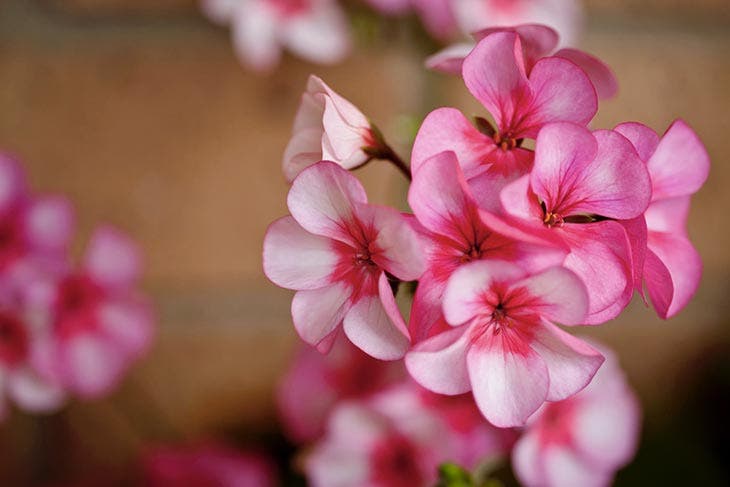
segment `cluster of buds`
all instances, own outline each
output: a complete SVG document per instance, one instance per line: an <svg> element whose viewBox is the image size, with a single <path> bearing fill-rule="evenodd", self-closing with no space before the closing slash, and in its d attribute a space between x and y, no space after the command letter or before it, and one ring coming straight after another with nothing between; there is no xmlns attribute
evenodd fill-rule
<svg viewBox="0 0 730 487"><path fill-rule="evenodd" d="M267 277L279 286L296 291L291 307L294 326L303 340L325 354L344 337L372 359L403 362L412 383L389 395L390 384L360 400L361 405L328 413L332 400L323 405L318 417L330 416L323 445L312 454L310 474L316 485L363 485L363 474L376 486L432 484L419 461L429 458L462 462L455 447L425 456L422 443L406 430L417 409L434 410L413 406L419 387L438 395L462 397L470 392L476 408L493 428L519 428L523 433L512 453L516 473L526 485L604 485L633 454L638 428L638 407L616 364L601 348L568 333L561 326L600 325L618 316L636 293L651 303L660 317L667 318L682 310L697 289L702 264L686 233L690 198L708 178L709 158L700 140L684 121L676 120L662 137L641 123L623 123L612 129L593 130L588 125L597 113L599 98L612 95L617 85L609 68L593 56L574 50L556 51L558 33L542 24L483 30L466 53L448 60L449 71L457 68L468 90L484 107L495 123L479 116L473 124L455 108L438 108L428 115L418 131L408 166L386 143L382 135L359 110L316 78L310 78L284 159L284 172L291 185L287 200L290 215L272 223L264 239L263 264ZM412 213L369 203L364 188L350 170L374 159L391 160L411 181L407 197ZM393 465L408 456L412 482L396 482L372 465ZM406 321L394 297L404 282L415 282L416 290ZM359 464L337 469L348 455L369 459L370 470ZM404 419L391 401L404 401L413 414ZM350 482L331 480L345 474L361 476ZM404 447L398 451L379 448L380 443ZM339 445L348 436L353 446ZM407 444L389 437L410 438Z"/></svg>
<svg viewBox="0 0 730 487"><path fill-rule="evenodd" d="M106 225L95 230L80 262L76 266L69 253L75 219L72 205L63 197L37 194L29 190L21 165L9 155L0 154L0 377L0 414L6 415L8 398L23 410L36 413L55 411L72 395L84 398L93 398L106 394L115 387L129 367L147 348L154 332L150 305L135 289L140 270L140 258L137 248L125 235Z"/></svg>

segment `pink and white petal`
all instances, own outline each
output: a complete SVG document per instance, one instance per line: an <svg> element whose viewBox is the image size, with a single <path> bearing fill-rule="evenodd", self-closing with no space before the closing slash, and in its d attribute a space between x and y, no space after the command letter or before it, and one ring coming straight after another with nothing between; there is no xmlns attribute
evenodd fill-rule
<svg viewBox="0 0 730 487"><path fill-rule="evenodd" d="M495 145L493 140L480 132L466 119L462 113L453 108L443 107L432 111L424 120L415 139L411 156L411 170L415 177L427 160L436 155L446 151L452 151L465 173L470 174L480 168L488 155L494 150Z"/></svg>
<svg viewBox="0 0 730 487"><path fill-rule="evenodd" d="M526 272L518 266L510 262L493 260L468 263L462 266L454 272L448 281L443 298L443 311L447 322L453 326L461 325L486 312L492 313L483 297L495 282L504 283L510 283L525 277Z"/></svg>
<svg viewBox="0 0 730 487"><path fill-rule="evenodd" d="M598 106L596 91L587 75L572 62L556 57L542 58L536 63L529 76L529 86L533 97L529 104L523 103L519 106L520 122L514 126L515 136L535 138L540 130L545 124L553 122L572 122L577 124L584 125L591 121L596 113Z"/></svg>
<svg viewBox="0 0 730 487"><path fill-rule="evenodd" d="M535 432L527 430L522 435L515 444L511 454L512 466L516 475L518 480L526 487L542 487L545 477L542 459L542 453L544 448L539 439L539 435Z"/></svg>
<svg viewBox="0 0 730 487"><path fill-rule="evenodd" d="M334 440L342 440L352 445L356 445L366 451L387 433L390 426L387 418L370 408L366 407L355 401L344 401L334 409L329 418L327 428L328 432Z"/></svg>
<svg viewBox="0 0 730 487"><path fill-rule="evenodd" d="M294 16L285 24L281 32L284 44L294 53L303 58L319 64L333 64L343 59L351 49L347 21L338 5L327 2L312 5L311 10L308 14Z"/></svg>
<svg viewBox="0 0 730 487"><path fill-rule="evenodd" d="M661 260L650 248L646 253L646 258L644 264L643 279L652 305L660 317L666 318L674 295L674 287L671 274L664 263Z"/></svg>
<svg viewBox="0 0 730 487"><path fill-rule="evenodd" d="M44 380L36 373L28 367L24 367L19 369L14 370L8 377L7 387L9 397L17 404L19 408L27 412L36 413L45 413L52 412L60 408L66 400L66 394L62 387L58 384Z"/></svg>
<svg viewBox="0 0 730 487"><path fill-rule="evenodd" d="M408 281L417 280L423 274L425 267L422 238L398 211L392 208L369 205L356 205L356 210L361 222L370 222L377 234L372 244L381 251L372 255L373 260L380 268L389 272L401 280Z"/></svg>
<svg viewBox="0 0 730 487"><path fill-rule="evenodd" d="M27 197L27 185L25 175L22 167L15 159L8 154L0 152L0 213L8 211L10 207L15 205Z"/></svg>
<svg viewBox="0 0 730 487"><path fill-rule="evenodd" d="M313 234L305 230L290 215L274 221L268 228L264 238L263 249L263 267L265 275L274 283L284 288L299 290L320 288L326 286L332 282L332 275L339 260L339 257L330 239Z"/></svg>
<svg viewBox="0 0 730 487"><path fill-rule="evenodd" d="M352 127L369 127L370 124L368 118L354 105L329 87L323 80L316 76L310 74L307 87L308 92L313 93L320 93L326 97L322 98L331 100L339 115L346 123ZM320 110L324 110L324 105L323 103Z"/></svg>
<svg viewBox="0 0 730 487"><path fill-rule="evenodd" d="M439 394L456 395L468 392L471 388L467 366L466 358L469 345L468 324L457 328L448 330L418 343L405 357L406 368L415 381L424 387Z"/></svg>
<svg viewBox="0 0 730 487"><path fill-rule="evenodd" d="M354 216L354 203L367 203L367 197L364 188L358 179L333 161L322 161L301 172L294 181L288 194L287 205L292 215L301 226L312 234L333 238L348 243L352 243L352 238L347 227L352 224Z"/></svg>
<svg viewBox="0 0 730 487"><path fill-rule="evenodd" d="M462 74L465 84L474 97L478 99L494 117L499 129L509 127L516 112L519 104L527 90L527 80L522 63L522 52L521 43L517 34L512 32L497 32L481 40L464 60Z"/></svg>
<svg viewBox="0 0 730 487"><path fill-rule="evenodd" d="M395 297L391 288L388 278L384 272L382 272L378 280L378 294L384 309L388 317L393 324L402 334L410 339L410 335L407 326L395 300Z"/></svg>
<svg viewBox="0 0 730 487"><path fill-rule="evenodd" d="M322 148L322 140L323 132L322 128L313 127L301 130L293 134L285 149L283 158L282 167L284 175L290 184L302 170L316 163L323 159Z"/></svg>
<svg viewBox="0 0 730 487"><path fill-rule="evenodd" d="M655 151L659 143L660 139L657 133L652 129L645 125L638 122L626 122L616 126L614 130L628 139L634 146L641 160L647 162Z"/></svg>
<svg viewBox="0 0 730 487"><path fill-rule="evenodd" d="M556 52L554 56L571 61L580 67L588 76L596 90L599 99L605 100L614 97L618 91L618 83L614 74L608 66L598 58L580 50L569 48L565 48Z"/></svg>
<svg viewBox="0 0 730 487"><path fill-rule="evenodd" d="M671 303L666 312L660 312L660 316L667 318L674 316L686 306L698 289L702 272L702 261L700 255L689 240L685 236L663 233L649 232L648 250L656 255L670 273L673 286L673 293Z"/></svg>
<svg viewBox="0 0 730 487"><path fill-rule="evenodd" d="M548 320L566 325L576 325L584 323L589 307L589 300L588 291L583 281L573 272L563 267L553 267L525 278L511 285L511 289L525 289L530 297L527 306L537 311L539 315Z"/></svg>
<svg viewBox="0 0 730 487"><path fill-rule="evenodd" d="M99 227L92 235L85 254L83 265L90 277L98 284L106 287L119 289L132 285L138 278L141 271L142 261L141 255L137 246L131 238L113 227L104 225Z"/></svg>
<svg viewBox="0 0 730 487"><path fill-rule="evenodd" d="M364 296L352 306L345 316L343 323L343 330L352 343L369 355L380 360L397 360L404 356L410 345L410 339L401 329L392 322L379 296Z"/></svg>
<svg viewBox="0 0 730 487"><path fill-rule="evenodd" d="M324 132L322 142L323 159L333 160L347 169L352 169L365 163L371 157L363 151L364 147L371 145L369 138L369 124L361 126L353 126L348 124L347 120L343 118L331 98L326 98L323 119Z"/></svg>
<svg viewBox="0 0 730 487"><path fill-rule="evenodd" d="M698 136L683 120L676 120L663 136L647 165L652 180L654 200L692 194L698 191L708 177L710 166L710 162L708 153Z"/></svg>
<svg viewBox="0 0 730 487"><path fill-rule="evenodd" d="M245 4L240 5L233 10L234 15L231 21L231 30L234 50L239 59L250 68L260 72L267 72L273 69L279 62L281 55L281 48L279 44L277 21L270 9L262 2L244 0Z"/></svg>
<svg viewBox="0 0 730 487"><path fill-rule="evenodd" d="M240 0L201 0L200 7L205 16L214 22L226 26L234 14L234 11L237 6L241 4Z"/></svg>
<svg viewBox="0 0 730 487"><path fill-rule="evenodd" d="M431 336L441 330L448 329L449 325L445 321L442 311L442 298L446 283L435 278L428 270L419 280L413 300L409 320L408 328L413 342L417 343Z"/></svg>
<svg viewBox="0 0 730 487"><path fill-rule="evenodd" d="M604 361L603 355L585 342L569 334L552 324L546 323L536 330L531 346L540 356L546 365L549 376L549 387L546 400L551 401L559 401L567 398L577 393L587 386Z"/></svg>
<svg viewBox="0 0 730 487"><path fill-rule="evenodd" d="M543 360L518 336L509 330L503 330L502 333L490 336L472 344L467 353L467 368L477 406L488 421L498 427L515 427L524 425L526 421L541 405L546 399L549 387L549 379L548 370Z"/></svg>
<svg viewBox="0 0 730 487"><path fill-rule="evenodd" d="M659 232L670 233L683 236L687 236L687 231L686 226L691 204L691 196L681 196L677 197L664 199L652 202L645 213L645 218L648 229L653 232Z"/></svg>
<svg viewBox="0 0 730 487"><path fill-rule="evenodd" d="M307 343L313 346L317 346L331 334L341 322L350 308L350 300L352 291L344 282L336 282L329 286L318 289L298 291L294 296L291 306L292 317L295 328L302 339Z"/></svg>
<svg viewBox="0 0 730 487"><path fill-rule="evenodd" d="M128 299L127 300L107 301L102 304L98 311L99 324L104 333L121 349L131 358L138 357L150 347L155 331L153 324L153 314L150 306L145 302Z"/></svg>
<svg viewBox="0 0 730 487"><path fill-rule="evenodd" d="M27 238L36 249L44 251L57 252L63 252L68 248L75 228L75 215L70 201L62 197L51 197L47 196L35 199L29 207L26 214L25 231Z"/></svg>
<svg viewBox="0 0 730 487"><path fill-rule="evenodd" d="M500 193L500 200L501 206L505 213L524 222L526 224L536 228L544 228L542 221L543 216L541 211L539 197L531 190L531 175L527 174L507 185ZM541 182L540 190L548 194L552 195L552 191ZM546 198L546 194L541 197ZM557 199L553 196L553 200Z"/></svg>
<svg viewBox="0 0 730 487"><path fill-rule="evenodd" d="M85 334L72 338L65 342L63 352L64 385L81 397L88 399L97 398L107 393L117 385L127 364L124 354L116 347L114 343L102 337Z"/></svg>
<svg viewBox="0 0 730 487"><path fill-rule="evenodd" d="M545 476L545 485L552 487L608 487L614 473L601 470L581 457L573 450L567 446L559 445L552 445L542 453Z"/></svg>
<svg viewBox="0 0 730 487"><path fill-rule="evenodd" d="M461 75L463 63L466 56L470 53L474 46L474 43L460 43L450 45L427 58L424 64L426 68L447 74L456 75Z"/></svg>

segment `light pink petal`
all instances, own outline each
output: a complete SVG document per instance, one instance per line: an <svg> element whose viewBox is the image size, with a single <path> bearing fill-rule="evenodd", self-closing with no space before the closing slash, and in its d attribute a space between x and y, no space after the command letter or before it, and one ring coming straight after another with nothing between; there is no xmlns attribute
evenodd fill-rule
<svg viewBox="0 0 730 487"><path fill-rule="evenodd" d="M709 156L703 144L693 130L683 120L676 120L665 133L647 164L653 187L653 200L693 194L698 191L708 177L710 165Z"/></svg>
<svg viewBox="0 0 730 487"><path fill-rule="evenodd" d="M382 250L373 256L373 260L378 266L404 281L416 280L423 274L425 265L423 251L423 245L419 236L413 228L399 212L392 208L369 205L358 205L356 208L361 221L371 223L373 228L378 232L373 244L377 248Z"/></svg>
<svg viewBox="0 0 730 487"><path fill-rule="evenodd" d="M111 288L123 288L131 285L138 279L142 264L140 251L134 242L126 235L110 226L100 226L92 235L84 259L84 268L95 282L103 286Z"/></svg>
<svg viewBox="0 0 730 487"><path fill-rule="evenodd" d="M453 44L428 57L424 63L426 68L443 73L455 75L461 75L464 58L470 53L474 46L472 43L460 43Z"/></svg>
<svg viewBox="0 0 730 487"><path fill-rule="evenodd" d="M516 265L508 262L488 260L475 262L462 266L453 273L448 282L443 299L443 309L446 320L453 326L461 325L475 317L488 311L484 299L484 294L495 282L510 283L525 277L525 271Z"/></svg>
<svg viewBox="0 0 730 487"><path fill-rule="evenodd" d="M503 210L508 214L532 226L541 228L545 226L541 222L543 216L539 204L540 202L538 196L533 193L530 184L531 175L525 175L504 187L500 194L500 200ZM546 194L542 195L542 198L547 198L549 194L547 188L540 187ZM545 176L551 178L557 177L552 175ZM568 144L567 140L563 143Z"/></svg>
<svg viewBox="0 0 730 487"><path fill-rule="evenodd" d="M634 146L641 160L647 162L655 151L659 143L660 139L656 132L652 129L643 124L636 122L626 122L616 126L614 130L629 139Z"/></svg>
<svg viewBox="0 0 730 487"><path fill-rule="evenodd" d="M452 0L410 0L414 8L418 13L426 29L435 37L439 39L447 39L453 36L456 26L452 5Z"/></svg>
<svg viewBox="0 0 730 487"><path fill-rule="evenodd" d="M329 286L319 289L298 291L292 301L291 308L293 323L301 338L310 345L316 346L331 334L342 321L345 315L350 308L350 297L352 292L346 284L341 282L337 282Z"/></svg>
<svg viewBox="0 0 730 487"><path fill-rule="evenodd" d="M52 382L45 381L40 377L30 368L24 367L13 371L7 378L8 394L12 399L22 410L33 413L45 413L52 412L60 408L66 400L66 396L65 392L61 386Z"/></svg>
<svg viewBox="0 0 730 487"><path fill-rule="evenodd" d="M390 320L393 324L400 332L402 334L410 339L410 335L408 329L396 302L389 280L385 273L383 271L378 280L378 294L384 309Z"/></svg>
<svg viewBox="0 0 730 487"><path fill-rule="evenodd" d="M686 226L691 204L691 196L681 196L679 197L663 199L652 202L645 213L645 217L647 228L653 232L660 232L686 236L687 232Z"/></svg>
<svg viewBox="0 0 730 487"><path fill-rule="evenodd" d="M347 228L352 223L354 215L354 203L367 203L367 197L363 187L356 177L335 163L328 161L322 161L304 170L294 181L288 194L287 203L292 215L302 227L311 233L337 239L347 243L352 243L352 238Z"/></svg>
<svg viewBox="0 0 730 487"><path fill-rule="evenodd" d="M665 264L661 260L653 251L647 249L643 272L643 279L652 305L660 317L666 318L674 295L674 286L671 275Z"/></svg>
<svg viewBox="0 0 730 487"><path fill-rule="evenodd" d="M307 85L307 92L313 95L318 94L324 95L323 100L327 99L332 101L334 107L343 121L352 127L369 127L369 122L367 118L357 107L333 90L320 78L314 75L310 75ZM320 112L325 109L322 102Z"/></svg>
<svg viewBox="0 0 730 487"><path fill-rule="evenodd" d="M490 336L472 345L467 353L467 366L475 400L481 412L489 422L498 427L514 427L524 425L526 420L535 412L546 399L549 387L549 379L548 370L544 362L536 352L522 342L520 337L508 330Z"/></svg>
<svg viewBox="0 0 730 487"><path fill-rule="evenodd" d="M42 197L33 201L26 212L25 231L28 239L34 247L40 250L55 252L63 252L68 248L75 228L75 218L72 205L67 199L60 197Z"/></svg>
<svg viewBox="0 0 730 487"><path fill-rule="evenodd" d="M0 212L8 211L9 207L13 206L26 197L27 191L25 176L21 165L14 159L10 155L0 152Z"/></svg>
<svg viewBox="0 0 730 487"><path fill-rule="evenodd" d="M323 116L324 131L322 142L323 158L334 161L348 169L353 169L367 162L371 158L362 149L373 144L368 139L370 133L369 124L362 126L350 126L337 109L332 99L327 98L325 102L325 110Z"/></svg>
<svg viewBox="0 0 730 487"><path fill-rule="evenodd" d="M618 91L618 83L612 71L606 64L596 57L579 50L570 48L566 48L560 50L553 55L571 61L580 67L588 76L596 90L599 99L609 99L615 96Z"/></svg>
<svg viewBox="0 0 730 487"><path fill-rule="evenodd" d="M518 480L526 487L538 487L543 485L544 475L544 470L541 455L543 451L543 445L540 443L539 434L530 430L526 430L515 444L511 456L512 466L516 475Z"/></svg>
<svg viewBox="0 0 730 487"><path fill-rule="evenodd" d="M291 183L298 174L304 169L323 159L322 150L322 143L323 129L315 127L301 130L294 133L285 149L283 159L282 168L287 181Z"/></svg>
<svg viewBox="0 0 730 487"><path fill-rule="evenodd" d="M282 29L283 43L295 54L313 62L323 64L332 64L341 60L347 55L351 48L347 21L337 4L328 2L310 3L310 13L295 16L288 20Z"/></svg>
<svg viewBox="0 0 730 487"><path fill-rule="evenodd" d="M264 238L263 251L263 266L266 276L274 283L285 288L299 290L321 288L331 283L331 276L334 271L339 259L330 239L312 234L303 229L292 217L286 216L277 220L270 225Z"/></svg>
<svg viewBox="0 0 730 487"><path fill-rule="evenodd" d="M408 327L414 344L419 342L443 329L447 329L449 326L445 321L442 311L442 298L446 283L433 277L433 274L427 271L419 280L413 300Z"/></svg>
<svg viewBox="0 0 730 487"><path fill-rule="evenodd" d="M550 380L547 401L557 401L565 399L575 394L581 390L588 384L604 361L604 357L595 349L552 324L545 324L536 331L531 346L540 356L547 367Z"/></svg>
<svg viewBox="0 0 730 487"><path fill-rule="evenodd" d="M476 46L464 61L462 73L465 84L474 97L478 99L494 117L499 128L509 127L518 106L527 91L527 80L522 63L521 43L516 33L510 32L497 32L479 41Z"/></svg>
<svg viewBox="0 0 730 487"><path fill-rule="evenodd" d="M131 360L135 358L148 349L152 341L154 332L152 311L147 303L128 300L126 301L108 301L103 303L98 311L99 324L101 328L120 350L124 350Z"/></svg>
<svg viewBox="0 0 730 487"><path fill-rule="evenodd" d="M410 344L409 336L392 322L379 296L365 296L355 303L345 316L343 323L343 329L350 341L372 357L382 360L397 360L404 356Z"/></svg>
<svg viewBox="0 0 730 487"><path fill-rule="evenodd" d="M643 276L644 264L646 257L648 235L646 221L643 215L633 219L620 221L626 231L631 247L631 266L633 271L634 285L637 292L643 297Z"/></svg>
<svg viewBox="0 0 730 487"><path fill-rule="evenodd" d="M421 342L414 347L405 357L405 364L411 376L424 387L440 394L455 395L468 392L471 388L467 367L466 357L469 344L468 335L468 326L448 330Z"/></svg>
<svg viewBox="0 0 730 487"><path fill-rule="evenodd" d="M556 47L559 39L558 34L553 28L540 24L524 24L511 27L492 27L478 31L471 35L478 40L496 32L516 32L520 37L523 49L526 68L527 66L528 73L538 60L549 55Z"/></svg>
<svg viewBox="0 0 730 487"><path fill-rule="evenodd" d="M662 318L669 318L675 315L685 307L697 291L700 282L702 271L702 260L696 249L686 237L679 235L654 232L650 232L648 241L649 253L654 255L665 267L671 277L673 291L670 305L666 308L662 304L667 300L659 296L666 296L666 283L656 283L656 279L647 278L647 286L652 302ZM657 276L658 263L647 258L646 266L651 269L653 264L653 276ZM653 300L657 297L657 303Z"/></svg>
<svg viewBox="0 0 730 487"><path fill-rule="evenodd" d="M584 283L575 273L562 267L552 267L540 273L525 278L511 285L512 289L525 288L531 297L530 306L544 318L550 321L566 325L575 325L583 323L587 314L589 302L588 292Z"/></svg>
<svg viewBox="0 0 730 487"><path fill-rule="evenodd" d="M520 147L508 150L503 150L490 142L491 151L485 154L481 166L469 171L468 178L468 184L471 194L477 202L480 208L491 211L497 212L501 209L500 196L502 189L512 182L530 171L534 160L534 151Z"/></svg>
<svg viewBox="0 0 730 487"><path fill-rule="evenodd" d="M234 8L234 15L231 21L231 27L234 49L241 62L253 69L260 72L267 72L273 69L279 62L281 54L277 31L277 20L264 2L242 0L246 3Z"/></svg>
<svg viewBox="0 0 730 487"><path fill-rule="evenodd" d="M79 396L86 398L97 398L107 393L116 386L121 377L126 365L126 361L123 355L113 343L103 338L86 334L83 334L68 341L64 344L64 383Z"/></svg>
<svg viewBox="0 0 730 487"><path fill-rule="evenodd" d="M242 3L238 0L201 0L200 5L202 11L209 19L219 24L226 25L230 20L233 15L236 6Z"/></svg>
<svg viewBox="0 0 730 487"><path fill-rule="evenodd" d="M611 481L613 472L606 472L598 469L592 464L578 456L575 451L566 446L552 445L543 452L543 458L545 473L545 485L567 487L607 487Z"/></svg>

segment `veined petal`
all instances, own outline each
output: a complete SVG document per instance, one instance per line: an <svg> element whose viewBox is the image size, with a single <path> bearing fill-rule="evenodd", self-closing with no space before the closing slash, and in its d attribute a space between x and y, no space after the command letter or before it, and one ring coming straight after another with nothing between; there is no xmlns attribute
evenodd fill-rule
<svg viewBox="0 0 730 487"><path fill-rule="evenodd" d="M480 30L471 35L478 40L496 32L514 32L518 34L521 40L527 71L529 72L538 60L548 55L554 50L558 43L559 39L558 33L552 28L539 23L532 24L524 24L511 27L494 27Z"/></svg>
<svg viewBox="0 0 730 487"><path fill-rule="evenodd" d="M652 305L660 317L665 318L667 317L674 293L674 287L671 274L666 266L661 260L650 248L646 253L646 257L644 265L643 279Z"/></svg>
<svg viewBox="0 0 730 487"><path fill-rule="evenodd" d="M626 122L616 126L614 130L628 139L634 146L638 154L642 161L647 162L655 151L659 143L660 138L654 130L641 123L635 122Z"/></svg>
<svg viewBox="0 0 730 487"><path fill-rule="evenodd" d="M272 223L269 227L264 238L263 251L263 264L264 272L271 281L284 288L299 290L321 288L331 283L331 277L339 259L330 239L312 234L304 229L290 216L285 216Z"/></svg>
<svg viewBox="0 0 730 487"><path fill-rule="evenodd" d="M356 208L359 216L363 222L370 221L377 234L373 243L380 251L372 256L374 262L380 267L402 280L407 281L417 280L424 271L424 262L423 247L420 237L413 228L406 220L401 213L392 208L369 205L357 205Z"/></svg>
<svg viewBox="0 0 730 487"><path fill-rule="evenodd" d="M654 232L650 232L648 242L649 254L653 254L666 268L671 277L672 289L671 302L667 308L663 305L666 299L660 299L659 296L666 296L666 284L657 283L655 279L648 278L646 282L652 301L659 315L664 318L669 318L675 315L685 307L697 291L702 273L702 261L700 256L689 240L682 235ZM658 264L654 261L650 262L648 257L646 266L653 270L658 268ZM658 271L654 270L652 275L656 275ZM657 303L653 300L657 297Z"/></svg>
<svg viewBox="0 0 730 487"><path fill-rule="evenodd" d="M416 345L405 357L405 364L411 376L424 387L439 394L456 395L467 392L471 389L466 360L469 343L468 336L468 324L460 327L448 330L425 340Z"/></svg>
<svg viewBox="0 0 730 487"><path fill-rule="evenodd" d="M448 329L449 325L445 321L442 311L442 296L447 282L435 278L431 272L427 271L419 280L418 285L413 300L408 327L411 336L414 343L420 342L443 329Z"/></svg>
<svg viewBox="0 0 730 487"><path fill-rule="evenodd" d="M404 356L410 344L409 337L398 327L392 322L379 296L363 296L360 300L355 302L344 318L343 327L345 333L352 343L373 357L382 360L397 360Z"/></svg>
<svg viewBox="0 0 730 487"><path fill-rule="evenodd" d="M566 59L574 63L584 71L591 81L596 90L599 99L609 99L615 96L618 90L618 83L613 73L609 67L598 58L580 50L569 48L558 50L553 56Z"/></svg>
<svg viewBox="0 0 730 487"><path fill-rule="evenodd" d="M691 196L679 196L681 197L667 198L652 202L647 209L645 213L645 218L647 227L650 231L657 232L669 233L686 236L687 234L686 224L690 209L691 200Z"/></svg>
<svg viewBox="0 0 730 487"><path fill-rule="evenodd" d="M323 129L320 127L312 127L295 132L286 147L284 153L282 165L283 172L287 181L291 183L302 170L318 162L323 159L322 148L322 143Z"/></svg>
<svg viewBox="0 0 730 487"><path fill-rule="evenodd" d="M542 220L543 216L539 204L539 197L532 192L531 185L531 176L527 174L507 185L500 193L500 202L503 210L508 214L520 220L533 227L543 227ZM542 199L548 197L548 189L540 187L545 194L541 195ZM546 174L546 178L552 178L552 175Z"/></svg>
<svg viewBox="0 0 730 487"><path fill-rule="evenodd" d="M450 45L427 58L424 64L429 69L448 74L457 75L461 75L464 58L470 53L474 46L472 43L459 43Z"/></svg>
<svg viewBox="0 0 730 487"><path fill-rule="evenodd" d="M383 271L378 278L378 294L384 309L390 320L396 328L402 334L410 339L410 335L408 329L401 313L398 307L388 279L385 273Z"/></svg>
<svg viewBox="0 0 730 487"><path fill-rule="evenodd" d="M513 289L522 288L526 289L529 295L529 307L539 312L540 316L552 322L556 322L567 325L573 325L582 324L586 317L589 303L588 292L584 283L574 272L562 267L552 267L540 273L529 276L511 285Z"/></svg>
<svg viewBox="0 0 730 487"><path fill-rule="evenodd" d="M316 346L336 329L342 321L345 315L350 308L351 289L344 283L339 282L319 289L298 291L292 300L291 309L294 326L302 339L311 345Z"/></svg>

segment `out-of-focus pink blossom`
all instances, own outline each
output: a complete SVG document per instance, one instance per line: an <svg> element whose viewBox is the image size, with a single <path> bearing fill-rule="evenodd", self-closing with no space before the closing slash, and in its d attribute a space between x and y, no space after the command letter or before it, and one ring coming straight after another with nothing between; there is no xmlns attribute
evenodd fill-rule
<svg viewBox="0 0 730 487"><path fill-rule="evenodd" d="M322 161L302 171L292 184L287 201L291 215L277 220L270 226L264 239L263 260L264 272L270 280L279 286L297 291L292 303L293 324L304 341L326 351L331 345L340 324L351 341L371 356L385 360L394 360L403 356L410 343L410 337L396 304L387 273L403 281L416 280L422 275L424 264L419 238L404 216L394 209L368 204L364 188L354 176L334 162Z"/></svg>
<svg viewBox="0 0 730 487"><path fill-rule="evenodd" d="M632 141L640 156L646 163L652 181L652 200L645 214L648 232L646 243L648 247L643 268L643 278L654 308L662 318L672 317L684 308L696 291L700 280L702 269L701 259L688 237L686 227L691 195L698 191L707 178L710 166L709 156L702 143L692 129L683 120L676 120L661 138L650 128L638 123L624 123L614 129Z"/></svg>
<svg viewBox="0 0 730 487"><path fill-rule="evenodd" d="M423 487L435 485L438 467L442 462L451 461L466 465L473 465L481 459L506 453L510 439L479 419L471 399L464 397L439 399L409 381L381 392L365 401L347 401L338 406L331 415L326 436L314 448L304 464L308 479L313 487L359 487L367 485L373 487ZM470 434L481 434L480 442L476 443Z"/></svg>
<svg viewBox="0 0 730 487"><path fill-rule="evenodd" d="M553 232L561 237L571 250L563 265L579 275L586 285L590 296L587 324L600 324L618 315L630 301L635 283L634 273L641 270L642 252L631 252L638 248L632 245L623 221L641 220L651 197L651 185L648 172L629 140L616 131L600 130L592 133L584 127L568 123L556 123L544 127L537 138L535 162L532 171L504 188L500 196L505 211L538 231ZM643 220L632 224L643 226Z"/></svg>
<svg viewBox="0 0 730 487"><path fill-rule="evenodd" d="M583 322L588 306L588 296L584 285L574 273L562 267L553 267L530 276L517 265L503 261L478 261L460 268L450 277L444 296L443 310L446 320L453 328L419 343L406 356L406 366L411 375L423 386L437 393L455 395L472 391L480 410L491 423L499 427L519 426L546 401L563 400L586 386L604 359L599 352L552 324L574 325Z"/></svg>
<svg viewBox="0 0 730 487"><path fill-rule="evenodd" d="M274 464L266 457L257 453L242 451L218 444L208 443L199 445L181 446L161 446L148 449L142 457L143 486L150 487L273 487L277 485Z"/></svg>
<svg viewBox="0 0 730 487"><path fill-rule="evenodd" d="M151 310L147 302L135 289L140 271L140 257L137 249L130 239L113 228L104 226L98 229L91 238L82 264L78 270L67 273L58 279L52 291L47 296L45 323L33 351L32 362L44 377L83 397L97 397L108 392L116 385L132 363L138 359L149 346L153 333Z"/></svg>
<svg viewBox="0 0 730 487"><path fill-rule="evenodd" d="M636 452L640 426L640 409L639 404L613 354L599 347L607 358L589 385L579 393L563 401L547 403L530 418L523 434L516 444L512 454L513 466L519 480L527 487L601 487L609 485L616 471L628 463Z"/></svg>
<svg viewBox="0 0 730 487"><path fill-rule="evenodd" d="M597 109L596 92L586 74L571 61L557 57L541 58L530 68L524 63L521 37L514 31L498 31L483 38L464 60L463 75L466 86L494 117L497 125L496 131L485 121L481 121L477 130L457 109L441 108L429 113L417 134L412 153L412 170L415 175L427 159L443 151L454 151L481 206L494 210L499 207L498 192L502 187L530 170L535 154L521 146L523 139L536 137L539 130L548 122L565 121L586 124L592 119Z"/></svg>
<svg viewBox="0 0 730 487"><path fill-rule="evenodd" d="M449 328L443 319L442 306L443 293L449 277L459 267L473 261L488 259L509 260L533 271L538 271L563 262L567 251L558 244L538 238L513 226L505 225L486 210L480 210L468 186L458 162L453 152L443 152L426 161L416 174L409 191L409 203L422 227L422 233L425 242L426 270L421 278L414 297L409 326L414 341L419 341Z"/></svg>
<svg viewBox="0 0 730 487"><path fill-rule="evenodd" d="M285 150L283 160L283 172L290 183L305 168L323 159L336 162L346 169L352 169L366 163L371 158L363 149L374 148L377 144L368 120L355 106L335 92L318 77L311 75L309 79L294 121L292 137Z"/></svg>
<svg viewBox="0 0 730 487"><path fill-rule="evenodd" d="M472 33L489 27L506 27L529 23L544 24L556 30L560 35L564 44L573 45L576 41L582 27L582 8L579 0L453 0L453 9L460 28L466 33Z"/></svg>
<svg viewBox="0 0 730 487"><path fill-rule="evenodd" d="M290 438L297 442L302 443L317 439L323 434L327 417L334 405L342 400L367 397L404 378L405 371L400 362L387 362L374 359L357 348L348 340L341 336L336 339L330 352L325 356L306 344L301 347L277 388L277 404L284 429Z"/></svg>
<svg viewBox="0 0 730 487"><path fill-rule="evenodd" d="M258 71L269 71L278 64L281 54L281 48L285 47L296 55L316 63L329 64L341 61L350 49L350 42L347 21L338 4L333 0L202 0L202 9L211 20L224 25L230 25L235 51L245 64Z"/></svg>
<svg viewBox="0 0 730 487"><path fill-rule="evenodd" d="M452 0L367 0L368 3L382 14L391 16L404 14L412 10L418 14L424 26L432 36L438 39L445 40L453 36L457 30L457 26L453 11Z"/></svg>

